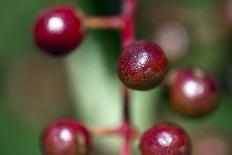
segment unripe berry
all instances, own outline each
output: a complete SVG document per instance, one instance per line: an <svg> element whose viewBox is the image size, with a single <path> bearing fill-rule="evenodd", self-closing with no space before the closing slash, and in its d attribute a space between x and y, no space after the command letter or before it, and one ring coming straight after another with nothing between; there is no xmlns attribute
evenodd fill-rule
<svg viewBox="0 0 232 155"><path fill-rule="evenodd" d="M166 75L167 69L167 60L165 55L163 51L159 46L154 43L150 41L137 41L125 47L124 48L118 62L118 66L117 70L119 77L124 84L128 87L132 89L141 90L147 90L151 89L155 87L163 80L165 75Z"/></svg>
<svg viewBox="0 0 232 155"><path fill-rule="evenodd" d="M190 155L191 153L191 143L189 137L184 130L180 127L174 124L170 123L162 123L154 126L145 132L142 137L140 143L140 148L142 155Z"/></svg>
<svg viewBox="0 0 232 155"><path fill-rule="evenodd" d="M199 116L204 115L212 111L215 107L217 102L218 96L218 92L217 85L214 79L207 73L201 69L195 69L185 69L177 71L174 74L172 79L170 83L170 94L171 102L170 102L173 109L182 114L189 116Z"/></svg>
<svg viewBox="0 0 232 155"><path fill-rule="evenodd" d="M67 119L63 119L65 120L59 120L52 123L43 131L41 139L41 146L42 150L45 154L46 155L80 155L85 153L89 150L90 146L90 139L91 137L89 132L86 127L82 124L73 120Z"/></svg>
<svg viewBox="0 0 232 155"><path fill-rule="evenodd" d="M69 53L80 44L83 39L84 35L84 31L80 14L74 7L66 5L61 5L63 6L57 6L44 11L41 14L37 19L35 23L33 33L36 44L47 53L53 55L60 56L65 55Z"/></svg>

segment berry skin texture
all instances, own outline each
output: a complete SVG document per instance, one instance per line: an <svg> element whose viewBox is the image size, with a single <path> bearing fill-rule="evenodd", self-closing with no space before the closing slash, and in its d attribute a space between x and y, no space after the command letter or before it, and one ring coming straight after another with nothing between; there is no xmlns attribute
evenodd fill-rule
<svg viewBox="0 0 232 155"><path fill-rule="evenodd" d="M84 29L83 29L81 17L80 18L79 12L76 11L74 7L66 5L61 5L63 6L57 6L46 10L40 14L35 23L33 32L35 43L36 41L37 46L41 48L45 52L51 55L60 56L62 56L68 54L80 44L84 37Z"/></svg>
<svg viewBox="0 0 232 155"><path fill-rule="evenodd" d="M209 113L212 112L217 104L218 96L218 90L216 82L211 75L210 75L203 70L198 68L194 68L192 69L184 69L177 71L174 73L173 78L170 83L170 99L171 99L170 103L173 109L178 112L184 115L189 116L195 117L204 115Z"/></svg>
<svg viewBox="0 0 232 155"><path fill-rule="evenodd" d="M137 41L124 47L124 48L120 57L119 58L117 70L119 77L124 84L128 87L132 89L139 90L149 90L157 86L164 78L167 72L167 66L168 64L167 59L163 51L159 46L152 42L143 40L144 41Z"/></svg>
<svg viewBox="0 0 232 155"><path fill-rule="evenodd" d="M87 152L90 148L90 140L91 136L89 132L86 127L82 124L73 120L69 119L62 119L64 120L59 120L52 123L43 131L41 138L41 148L44 154L47 155L81 155Z"/></svg>
<svg viewBox="0 0 232 155"><path fill-rule="evenodd" d="M189 137L184 130L180 127L174 124L170 123L161 123L154 126L145 132L142 137L140 143L140 150L142 154L143 155L191 155L191 143Z"/></svg>

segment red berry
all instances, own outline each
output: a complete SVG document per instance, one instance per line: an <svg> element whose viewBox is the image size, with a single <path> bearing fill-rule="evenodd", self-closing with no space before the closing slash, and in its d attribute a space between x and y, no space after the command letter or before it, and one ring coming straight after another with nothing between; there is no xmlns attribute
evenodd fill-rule
<svg viewBox="0 0 232 155"><path fill-rule="evenodd" d="M76 121L69 119L63 119L65 120L60 120L56 121L51 124L43 131L41 139L41 145L43 152L47 155L80 155L87 152L89 150L90 146L90 139L91 137L89 132L86 127L82 124Z"/></svg>
<svg viewBox="0 0 232 155"><path fill-rule="evenodd" d="M159 46L154 43L150 41L137 41L129 45L124 48L118 62L118 69L117 67L118 74L123 83L127 86L132 89L141 90L148 90L153 88L159 84L164 78L166 74L167 70L167 60L165 55L163 51Z"/></svg>
<svg viewBox="0 0 232 155"><path fill-rule="evenodd" d="M215 81L209 74L204 71L200 69L182 69L184 70L177 71L171 81L170 85L171 105L173 109L182 114L189 116L199 116L204 115L212 111L215 107L217 102L218 96L218 91L217 86Z"/></svg>
<svg viewBox="0 0 232 155"><path fill-rule="evenodd" d="M162 123L154 126L148 130L144 133L140 142L140 148L142 155L190 155L191 153L191 143L189 137L183 129L176 125L171 123Z"/></svg>
<svg viewBox="0 0 232 155"><path fill-rule="evenodd" d="M46 51L46 53L54 55L61 56L69 53L80 44L84 36L84 31L80 15L79 14L75 9L74 7L65 5L66 6L57 6L49 9L45 11L38 17L34 27L34 38L38 46L42 49Z"/></svg>

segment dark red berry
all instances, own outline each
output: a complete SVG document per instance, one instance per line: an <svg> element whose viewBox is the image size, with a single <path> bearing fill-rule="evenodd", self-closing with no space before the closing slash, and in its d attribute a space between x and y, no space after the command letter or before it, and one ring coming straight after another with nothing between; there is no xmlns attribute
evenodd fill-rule
<svg viewBox="0 0 232 155"><path fill-rule="evenodd" d="M174 124L170 123L162 123L154 126L145 132L142 137L140 143L140 148L142 155L190 155L191 153L191 143L189 137L184 130L180 127Z"/></svg>
<svg viewBox="0 0 232 155"><path fill-rule="evenodd" d="M182 114L189 116L199 116L204 115L212 111L215 107L217 102L218 96L218 92L217 85L213 77L201 69L195 69L185 69L177 71L176 72L173 77L173 78L170 83L170 90L171 102L170 102L173 109Z"/></svg>
<svg viewBox="0 0 232 155"><path fill-rule="evenodd" d="M80 155L85 153L89 150L90 146L90 140L91 136L89 132L86 127L82 124L74 120L69 119L65 119L63 120L59 120L52 123L43 131L41 139L41 143L42 151L47 155Z"/></svg>
<svg viewBox="0 0 232 155"><path fill-rule="evenodd" d="M153 88L159 84L164 78L166 74L167 70L167 60L165 55L163 51L159 46L154 43L150 41L137 41L125 47L124 48L118 62L118 69L117 67L118 74L123 83L127 86L132 89L141 90L148 90Z"/></svg>
<svg viewBox="0 0 232 155"><path fill-rule="evenodd" d="M79 12L76 11L74 7L66 5L64 6L57 6L49 9L41 13L41 14L37 19L34 28L34 39L37 44L41 49L45 50L46 53L54 55L61 56L69 53L80 44L84 36L84 31L81 19Z"/></svg>

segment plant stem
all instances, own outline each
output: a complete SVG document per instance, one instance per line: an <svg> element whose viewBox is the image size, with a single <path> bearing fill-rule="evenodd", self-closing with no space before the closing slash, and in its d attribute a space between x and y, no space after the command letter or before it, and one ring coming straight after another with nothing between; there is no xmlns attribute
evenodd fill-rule
<svg viewBox="0 0 232 155"><path fill-rule="evenodd" d="M96 136L96 137L111 136L119 136L121 133L119 128L109 128L111 129L107 128L95 128L97 127L91 129L92 135Z"/></svg>
<svg viewBox="0 0 232 155"><path fill-rule="evenodd" d="M123 46L129 44L134 41L135 37L134 32L135 26L134 22L136 21L134 20L137 6L137 0L124 0L123 3L122 11L121 15L123 19L124 23L124 28L122 30L122 36Z"/></svg>
<svg viewBox="0 0 232 155"><path fill-rule="evenodd" d="M129 92L128 88L124 86L123 89L124 103L123 115L124 123L130 123L130 108L129 105L130 107L129 103L130 104Z"/></svg>
<svg viewBox="0 0 232 155"><path fill-rule="evenodd" d="M135 40L135 36L134 32L135 28L135 21L134 19L136 11L137 4L137 0L123 0L122 9L121 14L118 16L106 17L88 17L85 21L85 25L87 28L98 29L102 29L106 28L117 29L121 30L122 36L122 48L127 45L131 43ZM123 119L122 123L118 128L112 129L92 129L92 133L96 136L98 136L119 135L123 137L123 142L121 150L120 155L132 155L132 150L130 145L132 140L139 137L140 135L132 126L130 121L130 93L129 89L125 86L124 85L122 90L123 100Z"/></svg>
<svg viewBox="0 0 232 155"><path fill-rule="evenodd" d="M113 16L109 17L90 17L86 18L85 22L85 26L88 28L95 29L109 29L107 28L113 29L117 29L121 30L123 27L124 23L121 17L119 16Z"/></svg>
<svg viewBox="0 0 232 155"><path fill-rule="evenodd" d="M134 19L136 11L137 4L137 0L124 0L123 2L121 16L124 22L124 26L122 30L122 41L123 47L129 44L135 40L135 36L134 32L135 28L135 21ZM130 93L127 87L125 86L124 85L123 92L124 99L123 108L124 106L123 114L124 120L123 124L125 128L125 133L121 151L121 155L132 155L132 152L130 144L131 140L131 134L134 130L132 126L131 127L130 116Z"/></svg>
<svg viewBox="0 0 232 155"><path fill-rule="evenodd" d="M130 138L129 137L125 137L123 143L121 153L121 155L132 155L132 152L130 146Z"/></svg>

